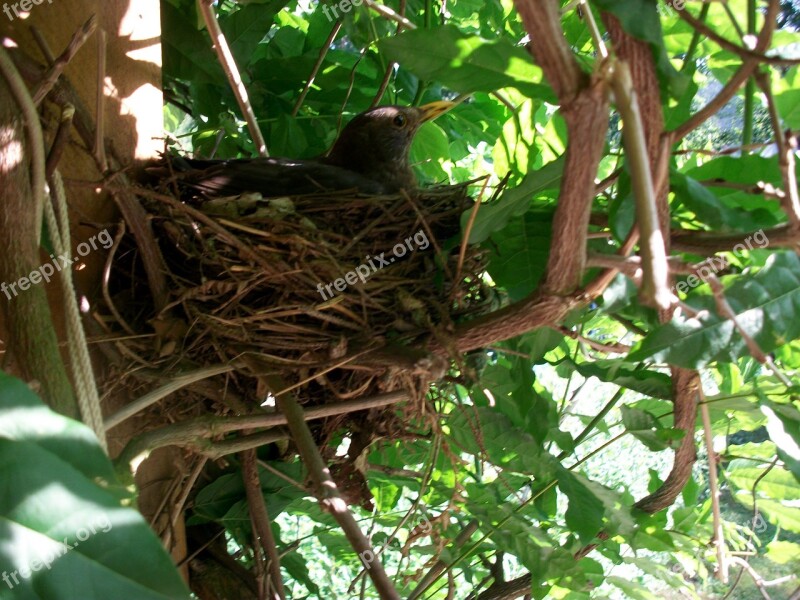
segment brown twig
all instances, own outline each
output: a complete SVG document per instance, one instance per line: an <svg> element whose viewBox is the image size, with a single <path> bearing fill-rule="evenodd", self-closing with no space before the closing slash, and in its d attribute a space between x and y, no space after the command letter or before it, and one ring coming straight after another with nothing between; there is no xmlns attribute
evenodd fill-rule
<svg viewBox="0 0 800 600"><path fill-rule="evenodd" d="M101 29L98 33L98 47L97 66L98 74L97 79L96 102L96 124L94 146L94 157L102 174L108 173L108 161L105 146L105 83L107 52L107 36L105 30Z"/></svg>
<svg viewBox="0 0 800 600"><path fill-rule="evenodd" d="M564 335L587 345L600 352L624 355L631 351L631 347L625 344L617 343L608 344L589 339L581 335L577 332L571 330L563 326L559 326L552 328Z"/></svg>
<svg viewBox="0 0 800 600"><path fill-rule="evenodd" d="M697 19L686 10L677 10L679 17L693 27L697 32L716 43L722 48L731 52L744 59L754 60L764 64L769 64L777 66L791 66L800 64L800 59L791 59L778 56L770 56L758 51L751 50L729 41L720 35L710 27L703 22Z"/></svg>
<svg viewBox="0 0 800 600"><path fill-rule="evenodd" d="M719 179L711 179L707 180L700 180L699 183L707 187L715 187L738 190L748 194L757 195L763 195L764 197L783 201L786 197L785 192L769 183L762 181L753 184L732 182Z"/></svg>
<svg viewBox="0 0 800 600"><path fill-rule="evenodd" d="M237 66L226 39L221 29L213 8L213 0L197 0L197 4L213 43L213 47L220 63L225 73L240 109L247 123L250 133L259 155L263 157L269 156L266 144L249 100L249 96L242 80Z"/></svg>
<svg viewBox="0 0 800 600"><path fill-rule="evenodd" d="M724 584L728 582L728 560L720 508L720 491L718 481L716 453L713 446L713 433L708 405L704 402L704 398L700 389L700 411L703 425L704 437L707 455L709 474L709 486L712 505L713 523L713 543L716 549L718 566L717 575Z"/></svg>
<svg viewBox="0 0 800 600"><path fill-rule="evenodd" d="M751 355L760 363L772 371L781 382L788 387L792 387L792 383L776 366L771 357L764 352L757 343L744 329L739 323L735 312L728 302L725 296L723 287L716 275L711 274L707 280L712 290L719 315L726 319L731 320L745 343Z"/></svg>
<svg viewBox="0 0 800 600"><path fill-rule="evenodd" d="M110 295L108 286L115 257L120 244L126 232L125 220L121 220L112 244L107 254L102 276L101 291L107 307L111 312L114 317L126 333L132 336L136 336L136 333L119 312Z"/></svg>
<svg viewBox="0 0 800 600"><path fill-rule="evenodd" d="M392 61L387 65L380 85L371 103L370 107L374 107L379 104L388 86L397 64ZM400 0L398 8L398 13L400 16L405 18L406 5L406 0ZM399 34L403 30L404 26L402 23L397 23L395 35Z"/></svg>
<svg viewBox="0 0 800 600"><path fill-rule="evenodd" d="M116 461L120 468L125 468L141 456L161 447L175 445L197 448L202 453L212 458L220 455L218 451L225 448L224 455L251 447L248 440L248 444L233 450L234 446L223 444L214 450L205 438L241 430L260 428L272 428L262 434L254 434L248 437L253 438L257 435L266 435L269 440L283 439L286 434L274 428L287 424L286 416L276 413L264 413L252 415L235 417L224 417L206 416L171 424L145 433L131 440L122 451ZM306 419L313 420L392 405L409 398L408 393L401 391L379 394L373 397L332 403L306 408L305 415Z"/></svg>
<svg viewBox="0 0 800 600"><path fill-rule="evenodd" d="M75 112L75 107L70 104L67 104L62 107L60 121L46 160L45 175L48 180L52 177L61 159L64 150L69 143L73 119Z"/></svg>
<svg viewBox="0 0 800 600"><path fill-rule="evenodd" d="M335 23L328 37L323 45L320 49L318 56L307 81L291 112L292 117L296 117L318 73L331 46L342 27L343 22L340 18Z"/></svg>
<svg viewBox="0 0 800 600"><path fill-rule="evenodd" d="M720 233L708 231L684 230L672 230L671 235L673 249L682 252L704 255L734 250L739 247L752 249L751 241L760 236L766 237L766 243L757 247L764 247L768 246L772 248L782 247L796 249L800 248L800 233L789 225L780 225L773 228L744 233Z"/></svg>
<svg viewBox="0 0 800 600"><path fill-rule="evenodd" d="M267 597L271 600L282 600L286 597L280 569L280 559L270 523L270 518L268 513L260 483L256 451L252 449L241 453L242 469L242 475L246 493L247 503L255 538L259 541L267 558L267 572L269 576L267 586Z"/></svg>
<svg viewBox="0 0 800 600"><path fill-rule="evenodd" d="M405 27L411 29L415 29L416 27L413 22L412 22L386 5L376 2L373 0L364 0L364 4L385 18Z"/></svg>
<svg viewBox="0 0 800 600"><path fill-rule="evenodd" d="M43 52L48 61L52 63L48 71L36 90L33 96L34 103L38 106L52 89L65 68L75 55L96 29L97 23L95 15L92 15L79 30L74 33L67 47L55 61L51 61L49 55L49 49L45 51L46 45L42 47ZM44 39L35 27L32 31L38 42L41 46Z"/></svg>
<svg viewBox="0 0 800 600"><path fill-rule="evenodd" d="M797 140L790 132L784 133L776 104L773 96L769 79L767 75L759 72L755 74L756 82L766 97L776 144L778 148L778 161L783 180L784 192L782 203L783 208L794 228L800 228L800 198L795 167L795 154L797 150Z"/></svg>
<svg viewBox="0 0 800 600"><path fill-rule="evenodd" d="M743 64L714 98L702 109L694 114L682 124L672 131L673 136L676 141L685 137L725 106L741 87L757 69L760 63L758 59L749 57L744 59ZM769 47L777 22L778 13L780 9L779 0L769 0L765 18L765 23L758 37L754 50L757 54L763 54Z"/></svg>
<svg viewBox="0 0 800 600"><path fill-rule="evenodd" d="M290 394L284 394L277 397L278 406L287 419L287 423L301 458L307 469L314 485L314 490L322 508L330 513L340 526L352 547L365 565L375 588L382 599L391 600L400 600L400 596L386 573L381 562L375 559L375 553L369 541L364 535L353 515L342 498L326 464L323 459L307 424L303 409Z"/></svg>
<svg viewBox="0 0 800 600"><path fill-rule="evenodd" d="M610 75L610 82L614 92L617 107L624 123L623 138L630 166L637 220L641 234L641 248L643 272L643 281L640 293L650 304L662 310L668 310L671 305L671 295L668 283L668 271L666 259L666 244L660 225L649 155L645 138L644 128L629 67L625 61L617 61L613 66L613 71Z"/></svg>

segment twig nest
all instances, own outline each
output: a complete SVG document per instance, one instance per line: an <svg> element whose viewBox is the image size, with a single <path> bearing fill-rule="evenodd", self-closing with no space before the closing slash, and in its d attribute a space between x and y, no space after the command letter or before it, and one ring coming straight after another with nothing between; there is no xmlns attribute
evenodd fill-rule
<svg viewBox="0 0 800 600"><path fill-rule="evenodd" d="M174 339L160 339L157 347L150 348L150 360L177 370L235 361L244 353L255 354L304 403L316 404L359 397L403 387L424 396L429 381L443 377L448 361L420 353L424 360L407 362L378 357L377 349L390 345L423 348L430 336L445 338L454 322L487 309L488 301L480 281L485 259L477 249L468 248L462 262L459 256L459 218L472 204L466 184L392 196L373 197L341 193L265 199L256 194L202 201L198 199L178 201L173 195L150 193L144 199L171 281L174 302L150 324ZM242 397L252 396L254 387L245 377L232 377L227 385L237 386ZM119 269L124 289L140 287L145 278L125 281L135 269Z"/></svg>

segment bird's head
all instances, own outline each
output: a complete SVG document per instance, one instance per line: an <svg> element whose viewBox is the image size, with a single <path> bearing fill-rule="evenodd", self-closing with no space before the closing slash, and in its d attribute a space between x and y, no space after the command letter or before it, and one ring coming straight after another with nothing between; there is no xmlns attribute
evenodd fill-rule
<svg viewBox="0 0 800 600"><path fill-rule="evenodd" d="M416 180L410 167L408 157L413 137L422 124L435 118L451 108L454 103L443 101L437 101L418 107L383 106L371 109L360 114L351 120L343 130L325 159L326 163L346 168L376 181L385 182L386 192L394 192L402 188L411 189L416 188Z"/></svg>

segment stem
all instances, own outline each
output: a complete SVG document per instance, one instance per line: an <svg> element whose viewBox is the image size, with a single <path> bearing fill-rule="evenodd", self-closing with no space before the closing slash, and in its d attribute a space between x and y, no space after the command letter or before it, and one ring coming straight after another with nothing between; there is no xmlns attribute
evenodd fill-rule
<svg viewBox="0 0 800 600"><path fill-rule="evenodd" d="M701 35L699 30L695 29L694 33L686 52L681 69L681 72L686 71L689 65L693 63L693 57L699 45ZM704 3L701 10L697 20L704 23L709 11L710 5L709 3Z"/></svg>
<svg viewBox="0 0 800 600"><path fill-rule="evenodd" d="M756 86L752 76L748 81L745 88L744 107L744 118L742 140L743 145L748 145L752 143L753 139L754 122L755 100ZM753 35L756 33L756 0L748 0L747 29L748 34Z"/></svg>
<svg viewBox="0 0 800 600"><path fill-rule="evenodd" d="M713 519L713 542L717 552L718 568L718 577L725 584L728 580L728 563L726 559L726 551L723 532L719 499L720 494L718 482L712 430L708 406L706 403L701 403L700 409L702 418L705 443L708 457L709 479L710 495L712 503Z"/></svg>

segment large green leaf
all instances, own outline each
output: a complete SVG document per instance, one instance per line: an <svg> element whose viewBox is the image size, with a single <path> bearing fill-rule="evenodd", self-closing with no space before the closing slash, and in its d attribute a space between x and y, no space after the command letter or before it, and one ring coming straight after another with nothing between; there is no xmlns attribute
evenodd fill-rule
<svg viewBox="0 0 800 600"><path fill-rule="evenodd" d="M264 4L254 4L243 6L225 18L220 20L220 26L224 33L233 54L240 68L244 67L251 61L256 45L263 40L271 28L275 16L290 0L272 0Z"/></svg>
<svg viewBox="0 0 800 600"><path fill-rule="evenodd" d="M619 386L624 387L655 398L672 399L672 385L670 377L666 374L635 367L627 361L613 360L602 360L578 363L566 358L560 365L573 368L586 378L595 377L604 382L613 383Z"/></svg>
<svg viewBox="0 0 800 600"><path fill-rule="evenodd" d="M516 472L534 475L538 478L545 479L553 474L555 468L558 464L552 455L544 451L541 445L530 433L512 424L508 417L488 407L463 406L460 410L449 417L447 424L453 442L464 451L471 454L487 456L494 465Z"/></svg>
<svg viewBox="0 0 800 600"><path fill-rule="evenodd" d="M239 502L246 507L245 499L246 495L242 476L240 470L219 477L199 491L194 502L194 515L189 523L200 523L209 520L216 520L224 523ZM303 496L304 492L272 472L259 467L259 479L269 514L275 516L279 514L295 499ZM276 462L268 464L274 469L282 473L287 477L299 481L303 479L303 469L300 462Z"/></svg>
<svg viewBox="0 0 800 600"><path fill-rule="evenodd" d="M481 207L470 232L469 243L474 244L484 242L492 233L504 229L512 219L525 213L531 206L532 200L545 191L558 189L561 183L564 165L564 158L559 158L536 170L529 172L518 186L504 191L496 202ZM462 215L462 231L471 217L469 210Z"/></svg>
<svg viewBox="0 0 800 600"><path fill-rule="evenodd" d="M114 478L111 463L104 455L91 431L83 425L51 411L19 380L0 373L0 498L0 571L8 574L12 583L0 584L0 598L64 600L106 600L110 598L135 598L139 600L177 600L189 597L189 593L159 541L138 512L120 503L121 486Z"/></svg>
<svg viewBox="0 0 800 600"><path fill-rule="evenodd" d="M566 521L572 531L578 534L582 543L588 543L603 529L608 533L618 533L625 536L631 536L635 530L635 524L628 507L624 506L622 499L618 493L580 474L563 468L558 468L558 488L568 497L568 506L566 514Z"/></svg>
<svg viewBox="0 0 800 600"><path fill-rule="evenodd" d="M552 92L542 83L542 71L533 64L531 57L523 47L514 44L507 38L490 41L463 33L453 24L431 30L419 29L406 31L398 35L379 40L378 46L389 58L415 74L421 79L437 81L451 89L461 93L470 93L478 91L492 92L504 87L515 87L528 97L543 97L552 100Z"/></svg>
<svg viewBox="0 0 800 600"><path fill-rule="evenodd" d="M651 413L640 409L623 406L621 412L625 429L646 446L649 450L657 452L671 447L673 441L681 438L685 435L684 431L664 428L656 417Z"/></svg>
<svg viewBox="0 0 800 600"><path fill-rule="evenodd" d="M552 213L537 211L529 211L521 217L513 220L502 230L492 236L494 255L488 270L496 285L505 289L510 300L515 301L523 299L533 291L544 273L548 258L552 231Z"/></svg>
<svg viewBox="0 0 800 600"><path fill-rule="evenodd" d="M217 83L224 86L225 76L206 37L199 32L196 26L196 10L194 4L183 6L180 9L169 2L163 2L162 7L162 26L165 31L169 31L170 35L163 38L163 49L164 71L174 78L205 83Z"/></svg>
<svg viewBox="0 0 800 600"><path fill-rule="evenodd" d="M670 177L671 189L675 195L675 199L696 214L701 223L711 226L718 226L722 231L734 229L743 230L749 230L759 227L758 223L752 219L748 213L742 209L729 207L724 203L709 189L692 178L677 172L673 172Z"/></svg>
<svg viewBox="0 0 800 600"><path fill-rule="evenodd" d="M744 274L725 290L725 295L734 311L738 323L746 333L754 339L764 351L768 352L800 336L800 259L793 253L784 252L772 255L768 260L766 266L754 275ZM689 368L698 368L714 361L730 362L748 354L746 344L731 320L720 318L715 311L713 298L701 295L690 302L696 309L705 311L700 318L676 316L668 323L655 329L627 357L627 361L634 362L648 359Z"/></svg>
<svg viewBox="0 0 800 600"><path fill-rule="evenodd" d="M788 469L800 484L800 412L793 404L779 404L763 400L761 404L761 410L767 417L767 423L766 427L770 437L775 444L777 453Z"/></svg>

